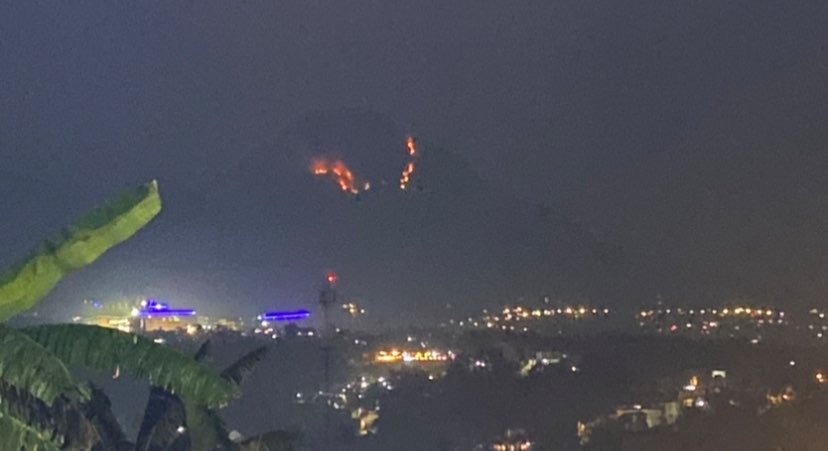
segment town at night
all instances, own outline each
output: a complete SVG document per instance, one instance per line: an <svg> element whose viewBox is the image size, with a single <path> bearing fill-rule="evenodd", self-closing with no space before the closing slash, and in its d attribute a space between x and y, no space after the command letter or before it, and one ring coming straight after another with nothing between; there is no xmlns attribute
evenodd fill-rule
<svg viewBox="0 0 828 451"><path fill-rule="evenodd" d="M828 22L828 2L554 0L543 2L408 1L249 1L77 2L9 0L0 8L0 451L828 451Z"/></svg>

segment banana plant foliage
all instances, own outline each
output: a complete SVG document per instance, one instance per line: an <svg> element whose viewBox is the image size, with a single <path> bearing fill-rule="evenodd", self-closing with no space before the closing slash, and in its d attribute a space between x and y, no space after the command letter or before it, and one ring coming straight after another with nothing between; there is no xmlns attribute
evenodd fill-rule
<svg viewBox="0 0 828 451"><path fill-rule="evenodd" d="M76 324L61 324L37 326L20 330L38 344L67 364L108 371L119 370L124 373L146 379L154 386L158 386L180 396L215 408L225 406L240 393L238 386L223 378L185 354L138 335L96 326Z"/></svg>
<svg viewBox="0 0 828 451"><path fill-rule="evenodd" d="M291 451L298 439L295 433L280 431L274 431L249 439L242 443L234 443L229 438L229 432L217 410L191 400L183 399L159 387L153 387L138 436L136 451L177 451L181 449L189 449L201 451L227 451L268 450ZM241 385L265 357L268 348L261 346L249 352L224 369L220 376L235 385ZM209 355L211 346L210 341L205 341L195 355L195 359L201 361ZM182 443L190 448L178 448Z"/></svg>
<svg viewBox="0 0 828 451"><path fill-rule="evenodd" d="M129 238L151 221L162 210L157 182L154 181L123 193L102 207L93 210L79 218L76 222L52 238L45 240L29 257L0 276L0 322L6 321L13 316L31 308L47 295L64 276L93 262L109 249Z"/></svg>
<svg viewBox="0 0 828 451"><path fill-rule="evenodd" d="M101 449L102 443L116 443L119 449L124 439L112 424L114 419L107 408L102 416L99 407L109 402L100 393L90 399L90 390L74 381L67 367L78 365L109 371L117 370L147 379L150 383L202 405L216 407L224 406L239 392L236 385L201 366L190 357L138 336L94 326L76 325L48 325L16 330L3 324L8 319L33 307L54 288L63 277L93 262L109 249L125 241L150 222L162 209L157 183L153 181L123 193L110 202L84 215L57 235L45 241L26 259L0 275L0 450L28 451L89 449L89 445L97 441L93 449Z"/></svg>

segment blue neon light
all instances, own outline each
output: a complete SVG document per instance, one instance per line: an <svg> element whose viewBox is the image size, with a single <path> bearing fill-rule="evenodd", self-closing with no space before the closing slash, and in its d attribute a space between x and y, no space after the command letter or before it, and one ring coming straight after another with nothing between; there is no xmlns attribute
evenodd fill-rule
<svg viewBox="0 0 828 451"><path fill-rule="evenodd" d="M196 311L192 309L170 309L168 304L156 301L155 299L149 299L145 309L139 311L138 315L145 318L152 317L188 317L196 315Z"/></svg>
<svg viewBox="0 0 828 451"><path fill-rule="evenodd" d="M149 310L158 311L164 311L169 310L169 306L167 303L159 302L154 299L149 299L148 301L147 299L147 304L146 308Z"/></svg>
<svg viewBox="0 0 828 451"><path fill-rule="evenodd" d="M196 315L196 311L192 309L170 309L161 311L157 310L151 310L153 311L143 310L139 311L139 316L144 317L187 317Z"/></svg>
<svg viewBox="0 0 828 451"><path fill-rule="evenodd" d="M295 321L305 319L310 317L311 313L307 310L302 309L302 310L291 311L269 312L265 313L261 315L261 320L266 321Z"/></svg>

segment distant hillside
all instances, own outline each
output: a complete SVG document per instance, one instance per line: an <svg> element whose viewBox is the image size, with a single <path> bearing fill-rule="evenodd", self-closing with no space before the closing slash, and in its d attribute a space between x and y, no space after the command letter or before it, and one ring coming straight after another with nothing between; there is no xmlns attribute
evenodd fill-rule
<svg viewBox="0 0 828 451"><path fill-rule="evenodd" d="M544 296L585 299L606 294L608 269L620 266L624 258L621 248L595 238L584 228L556 210L511 197L506 190L482 178L455 152L432 145L426 136L417 136L421 155L411 189L403 192L396 186L405 158L405 132L384 116L367 110L345 109L340 111L308 114L280 132L276 146L248 155L238 167L230 168L205 189L202 197L193 198L177 216L187 217L186 227L202 227L229 232L211 244L241 263L262 261L273 256L289 264L288 273L318 274L324 267L338 270L348 291L372 301L382 311L385 300L404 311L421 311L450 303L462 310L464 306L477 308L485 303L515 300L520 295L534 300ZM321 153L341 157L358 176L371 180L373 188L357 198L341 192L333 181L314 178L308 171L310 158ZM272 268L274 277L280 278L280 268ZM218 216L211 213L220 210L228 213Z"/></svg>

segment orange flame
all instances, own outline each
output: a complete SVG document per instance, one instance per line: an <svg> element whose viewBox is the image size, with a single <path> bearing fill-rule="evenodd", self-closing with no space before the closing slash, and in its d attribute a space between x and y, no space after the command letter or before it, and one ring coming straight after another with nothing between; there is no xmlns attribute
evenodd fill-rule
<svg viewBox="0 0 828 451"><path fill-rule="evenodd" d="M324 176L329 175L339 186L342 191L351 194L358 194L360 190L357 185L357 180L353 174L341 160L337 160L333 162L328 162L322 159L315 159L312 163L310 169L313 175L320 176Z"/></svg>
<svg viewBox="0 0 828 451"><path fill-rule="evenodd" d="M400 187L402 190L406 190L410 182L410 176L414 173L415 169L415 162L409 162L404 169L400 181Z"/></svg>
<svg viewBox="0 0 828 451"><path fill-rule="evenodd" d="M313 160L311 167L311 172L315 175L326 175L329 171L327 163L323 160Z"/></svg>
<svg viewBox="0 0 828 451"><path fill-rule="evenodd" d="M411 177L415 171L415 161L409 161L406 165L402 172L400 179L400 186L399 184L401 190L406 190L410 183ZM417 150L415 141L412 136L407 136L406 143L408 154L411 160L417 157Z"/></svg>
<svg viewBox="0 0 828 451"><path fill-rule="evenodd" d="M413 157L414 156L416 155L417 151L414 139L412 136L408 136L407 139L406 143L409 155Z"/></svg>

